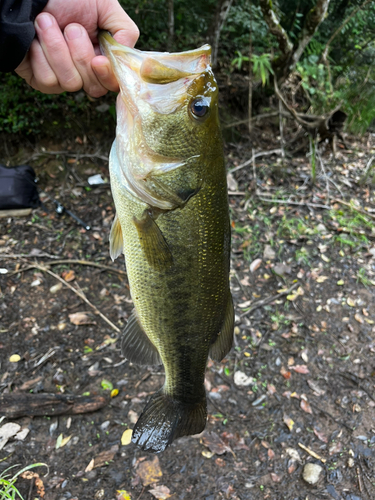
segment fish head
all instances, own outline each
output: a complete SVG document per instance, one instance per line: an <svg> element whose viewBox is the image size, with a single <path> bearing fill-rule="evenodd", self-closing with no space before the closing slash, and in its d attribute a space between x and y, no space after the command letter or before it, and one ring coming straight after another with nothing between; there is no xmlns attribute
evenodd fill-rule
<svg viewBox="0 0 375 500"><path fill-rule="evenodd" d="M118 43L106 32L101 32L99 39L103 53L109 58L120 87L120 92L117 103L117 137L127 135L126 147L155 158L159 156L185 160L193 156L217 154L219 141L221 146L221 138L218 114L218 87L210 65L211 49L209 45L204 45L198 49L179 53L147 52L129 48Z"/></svg>

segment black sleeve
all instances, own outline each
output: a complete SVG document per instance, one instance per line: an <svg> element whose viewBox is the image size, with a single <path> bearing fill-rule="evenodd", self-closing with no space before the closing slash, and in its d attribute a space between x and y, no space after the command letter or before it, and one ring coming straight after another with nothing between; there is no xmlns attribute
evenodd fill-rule
<svg viewBox="0 0 375 500"><path fill-rule="evenodd" d="M21 62L29 49L35 35L34 22L35 18L43 9L49 0L0 0L0 72L8 72L14 70Z"/></svg>

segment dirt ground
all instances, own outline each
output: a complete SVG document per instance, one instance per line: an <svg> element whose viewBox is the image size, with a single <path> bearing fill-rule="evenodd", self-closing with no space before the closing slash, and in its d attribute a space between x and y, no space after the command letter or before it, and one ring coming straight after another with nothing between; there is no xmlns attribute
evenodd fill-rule
<svg viewBox="0 0 375 500"><path fill-rule="evenodd" d="M39 184L45 206L26 217L0 219L0 387L0 394L49 393L89 397L106 396L107 405L95 412L73 415L4 418L0 427L12 421L30 432L13 436L0 451L0 473L15 464L12 473L35 462L48 464L48 476L44 467L35 468L42 480L46 494L37 489L38 481L19 478L17 485L25 500L95 500L171 498L181 499L302 500L312 499L369 500L375 498L375 193L370 165L368 179L362 179L369 160L375 153L375 137L370 135L360 142L352 139L349 150L340 149L335 160L327 151L318 162L315 186L311 184L309 159L305 156L280 161L280 155L259 156L247 166L238 169L229 175L230 207L232 222L232 258L231 285L236 311L235 346L222 364L209 362L206 381L209 417L204 435L180 438L163 453L155 456L137 449L133 444L123 444L147 400L163 383L163 369L133 366L121 356L116 328L122 330L132 309L123 259L110 260L108 240L114 209L108 184L90 189L86 178L97 173L108 179L107 163L96 155L88 159L78 155L98 151L82 143L48 145L48 151L66 151L59 155L42 154L31 161L40 179ZM227 144L227 170L239 167L252 156L247 145ZM87 231L66 214L58 216L45 192L93 227ZM319 478L313 485L306 482L307 464L316 464ZM96 307L96 311L82 299L82 294ZM262 150L279 146L270 144Z"/></svg>

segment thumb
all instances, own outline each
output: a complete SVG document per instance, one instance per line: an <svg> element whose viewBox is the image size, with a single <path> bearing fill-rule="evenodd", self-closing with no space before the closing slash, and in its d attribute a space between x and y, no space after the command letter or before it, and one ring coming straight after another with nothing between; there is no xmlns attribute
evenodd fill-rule
<svg viewBox="0 0 375 500"><path fill-rule="evenodd" d="M101 29L108 30L120 44L133 47L137 41L139 36L139 30L137 26L133 21L126 13L118 2L117 0L100 0L98 3L98 25Z"/></svg>

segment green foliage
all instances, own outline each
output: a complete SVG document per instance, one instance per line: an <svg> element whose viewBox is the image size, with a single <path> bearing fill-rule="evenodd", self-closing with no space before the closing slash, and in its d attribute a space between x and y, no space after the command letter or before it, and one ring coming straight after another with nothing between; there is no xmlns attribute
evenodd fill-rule
<svg viewBox="0 0 375 500"><path fill-rule="evenodd" d="M269 75L274 73L271 64L271 55L266 53L258 56L254 54L251 58L253 65L253 73L256 78L260 78L263 86L268 83Z"/></svg>

